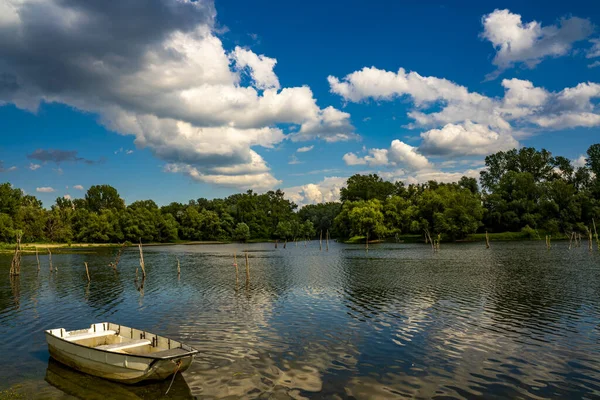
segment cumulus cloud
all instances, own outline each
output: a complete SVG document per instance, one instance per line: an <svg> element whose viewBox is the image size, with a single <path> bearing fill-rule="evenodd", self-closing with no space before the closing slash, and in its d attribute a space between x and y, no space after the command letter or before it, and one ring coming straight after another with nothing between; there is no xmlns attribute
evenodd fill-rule
<svg viewBox="0 0 600 400"><path fill-rule="evenodd" d="M37 187L36 190L36 192L43 193L51 193L55 192L55 189L51 187Z"/></svg>
<svg viewBox="0 0 600 400"><path fill-rule="evenodd" d="M425 154L432 155L485 155L518 147L518 143L510 134L504 133L500 133L490 130L488 126L473 123L467 120L464 124L448 124L440 129L433 129L420 134L423 140L419 147L419 151Z"/></svg>
<svg viewBox="0 0 600 400"><path fill-rule="evenodd" d="M28 168L33 171L34 171L40 168L41 166L40 164L30 163L29 167Z"/></svg>
<svg viewBox="0 0 600 400"><path fill-rule="evenodd" d="M503 71L521 62L530 68L534 67L547 57L559 57L570 53L574 43L583 40L593 33L593 25L589 20L575 17L562 18L557 25L543 27L541 23L534 21L523 23L521 15L513 13L506 9L502 10L497 9L482 18L483 30L481 37L491 42L497 51L492 63L497 66L498 70L487 77L492 78L496 77Z"/></svg>
<svg viewBox="0 0 600 400"><path fill-rule="evenodd" d="M600 65L600 61L596 61L588 65L588 68L592 68L599 67Z"/></svg>
<svg viewBox="0 0 600 400"><path fill-rule="evenodd" d="M257 88L262 89L279 88L280 86L278 78L273 70L277 62L276 59L267 57L263 55L258 55L249 50L247 50L237 46L230 55L230 57L235 63L238 70L248 69L251 78Z"/></svg>
<svg viewBox="0 0 600 400"><path fill-rule="evenodd" d="M346 177L326 177L321 181L317 183L311 183L299 186L284 188L283 190L287 198L300 206L319 203L339 201L340 189L345 186L347 178Z"/></svg>
<svg viewBox="0 0 600 400"><path fill-rule="evenodd" d="M410 170L418 170L430 167L430 164L427 158L418 152L416 148L396 139L392 141L389 149L378 149L376 148L368 150L368 155L361 157L352 152L344 154L343 159L347 165L351 166L356 165L383 166L400 167Z"/></svg>
<svg viewBox="0 0 600 400"><path fill-rule="evenodd" d="M246 166L260 157L252 147L269 147L289 137L296 141L318 138L329 142L356 138L348 114L330 107L321 109L308 86L282 88L274 71L277 60L239 47L228 52L215 32L215 6L210 0L189 1L151 0L144 2L91 2L80 0L58 1L21 0L4 7L0 24L0 101L35 112L41 102L58 102L98 114L106 127L120 134L133 135L138 148L147 148L159 158L178 167L166 169L187 174L200 181L230 186L232 182L241 182L243 187L279 182L268 171L246 172ZM218 173L215 167L242 171L231 175ZM134 24L123 15L137 15Z"/></svg>
<svg viewBox="0 0 600 400"><path fill-rule="evenodd" d="M305 152L309 152L309 151L313 150L314 146L315 145L310 145L312 146L307 146L298 148L296 151L299 153Z"/></svg>
<svg viewBox="0 0 600 400"><path fill-rule="evenodd" d="M594 99L600 98L600 85L593 82L581 83L574 87L552 92L536 86L530 81L515 79L505 79L500 83L504 89L504 97L490 97L471 92L465 87L444 79L422 76L414 72L407 72L401 68L396 72L381 70L374 67L364 68L347 75L341 79L329 76L330 92L340 95L345 101L358 102L371 100L390 101L399 98L411 100L414 106L406 115L414 121L407 125L411 129L426 128L434 129L421 135L425 139L423 151L432 154L450 154L449 150L456 150L455 155L481 154L481 150L465 148L469 144L478 145L487 142L495 148L505 148L516 145L515 136L525 134L534 126L547 129L557 129L600 126L600 112ZM447 143L442 147L435 145L456 136L460 140L464 140L463 145ZM366 163L348 155L348 161Z"/></svg>
<svg viewBox="0 0 600 400"><path fill-rule="evenodd" d="M81 185L74 185L73 188L79 190L84 190L84 187Z"/></svg>
<svg viewBox="0 0 600 400"><path fill-rule="evenodd" d="M64 199L71 200L72 198L69 194L65 194L63 197Z"/></svg>
<svg viewBox="0 0 600 400"><path fill-rule="evenodd" d="M586 165L587 161L586 156L584 155L580 155L579 157L573 160L572 161L573 166L576 167L583 167Z"/></svg>

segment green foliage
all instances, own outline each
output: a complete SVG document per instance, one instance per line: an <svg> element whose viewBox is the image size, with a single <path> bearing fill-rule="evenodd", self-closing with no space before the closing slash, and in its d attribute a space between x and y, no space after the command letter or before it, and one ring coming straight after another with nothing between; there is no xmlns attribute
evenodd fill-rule
<svg viewBox="0 0 600 400"><path fill-rule="evenodd" d="M298 240L317 237L321 233L342 239L357 237L374 239L389 237L421 237L426 229L435 237L440 234L449 239L469 240L486 231L495 236L504 231L502 238L538 238L538 232L567 238L573 231L585 233L594 219L600 227L600 143L588 148L585 166L575 167L568 158L552 155L549 151L526 148L493 154L486 157L486 168L481 174L481 192L475 178L463 177L455 183L440 183L435 181L406 185L401 182L388 182L376 175L353 175L340 191L341 201L305 206L296 213L297 205L285 198L281 190L258 194L251 190L221 199L196 199L184 204L176 202L160 207L153 200L140 200L126 206L116 189L107 185L92 186L82 200L58 198L48 211L40 201L7 183L0 184L0 242L14 242L16 229L23 233L23 242L97 242L101 243L174 242L180 240L232 240L248 241L269 239Z"/></svg>
<svg viewBox="0 0 600 400"><path fill-rule="evenodd" d="M250 230L247 224L246 224L242 222L237 224L235 229L233 235L234 240L245 242L249 239L250 239Z"/></svg>
<svg viewBox="0 0 600 400"><path fill-rule="evenodd" d="M384 180L376 174L364 175L357 174L350 177L347 181L347 185L340 190L340 198L342 202L351 201L355 201L376 199L383 202L397 191L394 184Z"/></svg>

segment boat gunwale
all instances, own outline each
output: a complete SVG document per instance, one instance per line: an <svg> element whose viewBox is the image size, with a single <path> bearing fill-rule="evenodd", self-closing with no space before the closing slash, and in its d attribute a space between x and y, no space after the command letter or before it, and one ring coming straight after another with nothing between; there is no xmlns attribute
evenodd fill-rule
<svg viewBox="0 0 600 400"><path fill-rule="evenodd" d="M46 335L60 340L65 343L72 345L78 346L86 349L100 352L107 353L114 355L119 355L127 357L133 357L146 359L150 359L156 361L177 359L192 356L199 353L200 351L188 345L192 350L184 354L162 357L157 357L127 353L120 353L102 349L98 349L94 347L91 347L76 343L76 342L69 341L62 337L57 336L51 333L52 329L44 331ZM182 347L178 347L184 350L186 350ZM183 342L180 342L182 345L183 346Z"/></svg>

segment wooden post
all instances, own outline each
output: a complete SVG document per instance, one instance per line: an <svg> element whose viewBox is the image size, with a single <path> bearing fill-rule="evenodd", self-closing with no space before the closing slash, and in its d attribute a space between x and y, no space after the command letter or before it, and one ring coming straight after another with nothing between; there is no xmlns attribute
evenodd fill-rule
<svg viewBox="0 0 600 400"><path fill-rule="evenodd" d="M37 270L39 273L40 269L40 264L38 252L37 246L35 247L36 253L37 266Z"/></svg>
<svg viewBox="0 0 600 400"><path fill-rule="evenodd" d="M369 232L367 232L366 237L366 250L368 253L369 237Z"/></svg>
<svg viewBox="0 0 600 400"><path fill-rule="evenodd" d="M236 284L238 283L238 276L239 272L237 260L235 251L234 254L234 262L233 264L235 268Z"/></svg>
<svg viewBox="0 0 600 400"><path fill-rule="evenodd" d="M176 257L177 261L177 274L179 278L180 275L180 262L178 257Z"/></svg>
<svg viewBox="0 0 600 400"><path fill-rule="evenodd" d="M572 232L570 236L569 246L568 249L571 250L572 246L572 242L574 234L574 232Z"/></svg>
<svg viewBox="0 0 600 400"><path fill-rule="evenodd" d="M245 255L245 259L246 273L246 282L247 286L249 284L250 276L249 263L248 254L246 251Z"/></svg>
<svg viewBox="0 0 600 400"><path fill-rule="evenodd" d="M286 249L287 243L287 237L284 242L284 244L283 248Z"/></svg>
<svg viewBox="0 0 600 400"><path fill-rule="evenodd" d="M486 229L485 240L486 238L486 248L489 249L490 247L490 245L488 232Z"/></svg>
<svg viewBox="0 0 600 400"><path fill-rule="evenodd" d="M276 239L275 243L275 247L277 250L278 246L278 239Z"/></svg>
<svg viewBox="0 0 600 400"><path fill-rule="evenodd" d="M586 226L586 228L588 232L588 249L591 253L593 250L593 244L592 231L588 228Z"/></svg>
<svg viewBox="0 0 600 400"><path fill-rule="evenodd" d="M52 260L51 256L51 252L49 248L47 248L49 259L49 268L50 272L53 272Z"/></svg>
<svg viewBox="0 0 600 400"><path fill-rule="evenodd" d="M88 282L90 282L91 281L89 273L88 264L87 262L84 262L87 276Z"/></svg>
<svg viewBox="0 0 600 400"><path fill-rule="evenodd" d="M114 262L109 263L109 267L110 265L116 272L120 259L121 255L125 247L125 243L123 243L118 251Z"/></svg>
<svg viewBox="0 0 600 400"><path fill-rule="evenodd" d="M329 232L327 229L326 234L326 251L330 250L329 249Z"/></svg>
<svg viewBox="0 0 600 400"><path fill-rule="evenodd" d="M20 244L21 240L21 234L17 232L16 239L16 243L15 250L12 261L11 260L10 276L15 276L20 275L21 253L21 248Z"/></svg>
<svg viewBox="0 0 600 400"><path fill-rule="evenodd" d="M140 266L142 270L142 277L145 278L146 276L144 259L143 254L141 239L139 244L140 260Z"/></svg>
<svg viewBox="0 0 600 400"><path fill-rule="evenodd" d="M320 232L320 237L319 241L320 245L320 251L322 251L322 229Z"/></svg>

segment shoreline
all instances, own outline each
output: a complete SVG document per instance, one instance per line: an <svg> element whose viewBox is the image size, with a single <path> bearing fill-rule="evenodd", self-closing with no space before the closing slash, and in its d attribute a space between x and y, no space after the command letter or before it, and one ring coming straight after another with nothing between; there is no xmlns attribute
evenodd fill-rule
<svg viewBox="0 0 600 400"><path fill-rule="evenodd" d="M71 252L75 253L84 250L113 249L122 247L123 243L31 243L22 245L22 252L25 254L35 254L36 247L39 253L46 253L48 249L64 254ZM500 233L488 233L490 241L539 241L544 240L546 233L540 232L538 237L531 237L522 232L504 232ZM400 235L396 238L390 238L369 240L369 244L388 243L424 243L423 235L407 234L405 235ZM236 243L229 241L223 241L214 240L210 241L187 241L164 243L143 243L144 247L184 245L208 245ZM452 241L441 241L448 243L460 243L485 242L485 233L470 234L465 238ZM333 241L345 244L364 244L366 237L362 236L357 236L345 240L333 239ZM15 244L11 243L0 243L0 254L13 254L15 249ZM244 244L265 243L275 243L274 239L255 239L249 240ZM552 237L552 240L568 240L569 238L563 234ZM127 244L127 247L137 247L137 244Z"/></svg>

